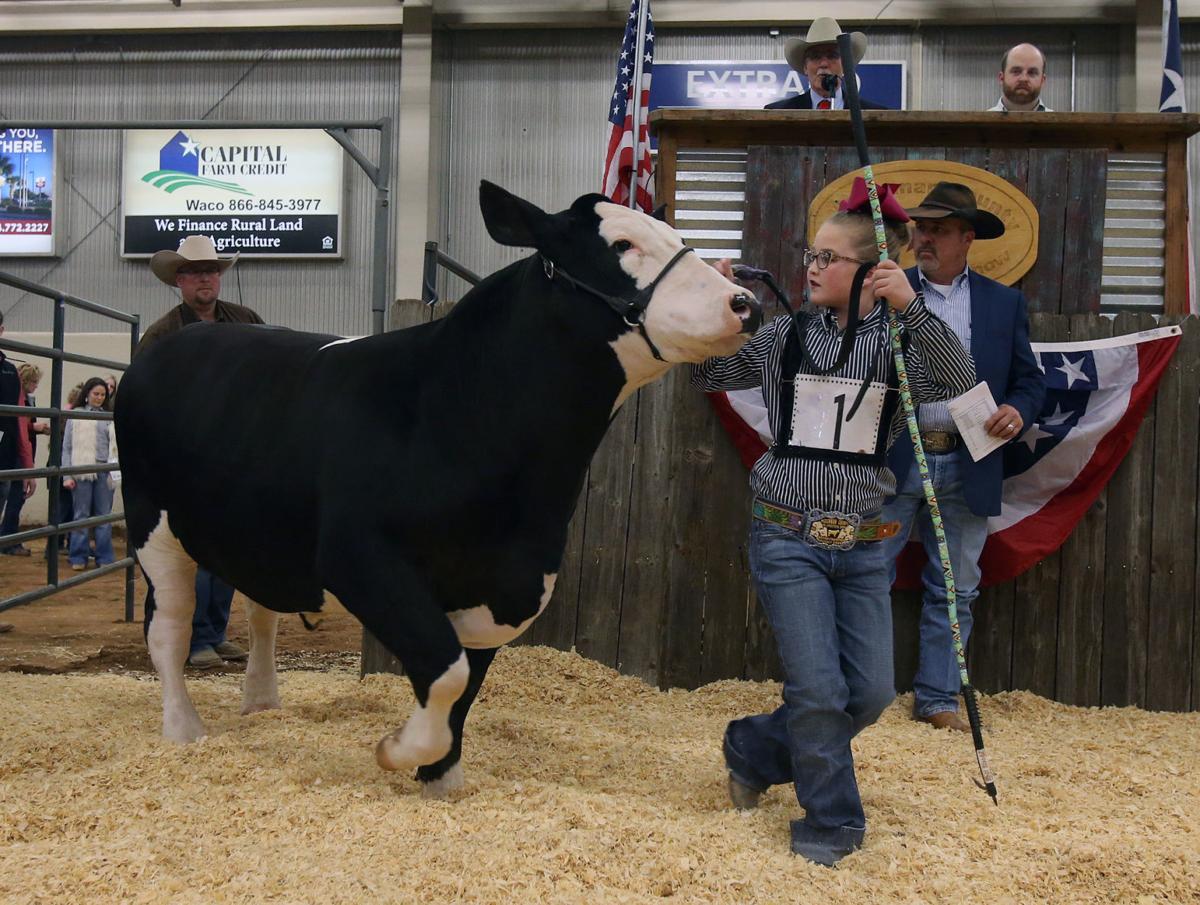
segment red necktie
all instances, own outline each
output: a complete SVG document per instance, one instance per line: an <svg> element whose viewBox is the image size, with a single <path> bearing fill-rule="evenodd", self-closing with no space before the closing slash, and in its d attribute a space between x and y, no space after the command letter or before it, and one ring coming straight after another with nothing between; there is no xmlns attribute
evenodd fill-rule
<svg viewBox="0 0 1200 905"><path fill-rule="evenodd" d="M819 101L818 105L818 109L826 110L831 109L831 100L828 98L824 98Z"/></svg>

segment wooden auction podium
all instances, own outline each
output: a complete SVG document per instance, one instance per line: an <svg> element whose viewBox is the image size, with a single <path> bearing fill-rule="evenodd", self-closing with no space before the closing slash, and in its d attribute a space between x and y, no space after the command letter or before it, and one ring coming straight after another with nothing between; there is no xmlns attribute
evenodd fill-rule
<svg viewBox="0 0 1200 905"><path fill-rule="evenodd" d="M1025 113L866 111L863 115L873 163L905 159L952 160L987 170L1013 184L1031 199L1041 219L1036 262L1019 284L1034 311L1062 313L1138 310L1169 314L1186 313L1187 199L1186 139L1200 129L1200 114ZM798 299L809 202L830 181L858 167L848 111L763 111L666 108L652 112L649 125L658 142L655 202L664 202L691 244L714 254L728 253L778 274L792 297Z"/></svg>

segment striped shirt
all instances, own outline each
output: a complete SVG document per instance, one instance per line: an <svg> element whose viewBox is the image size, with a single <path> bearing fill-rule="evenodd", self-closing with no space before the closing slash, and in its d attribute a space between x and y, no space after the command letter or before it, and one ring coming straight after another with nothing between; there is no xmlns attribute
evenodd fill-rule
<svg viewBox="0 0 1200 905"><path fill-rule="evenodd" d="M952 280L947 294L943 294L942 287L932 283L918 270L921 288L927 308L948 325L959 338L965 350L969 353L971 348L971 297L967 267L963 272ZM918 423L922 431L939 431L959 433L946 403L939 402L918 406Z"/></svg>
<svg viewBox="0 0 1200 905"><path fill-rule="evenodd" d="M895 478L885 465L825 461L797 456L776 456L770 449L756 463L750 476L753 492L764 500L802 512L813 508L872 516L881 509L884 497L895 494ZM906 360L910 389L916 402L951 398L971 388L975 382L974 364L950 329L930 312L919 295L899 317L909 340ZM790 321L782 315L761 329L735 356L708 359L692 369L692 385L708 391L762 388L773 436L779 433L781 364ZM860 380L872 373L880 379L889 372L882 365L891 358L881 307L877 307L859 323L854 351L839 376ZM806 340L811 358L819 368L828 368L835 361L843 333L828 309L807 319ZM891 429L889 444L904 428L904 414L898 405Z"/></svg>

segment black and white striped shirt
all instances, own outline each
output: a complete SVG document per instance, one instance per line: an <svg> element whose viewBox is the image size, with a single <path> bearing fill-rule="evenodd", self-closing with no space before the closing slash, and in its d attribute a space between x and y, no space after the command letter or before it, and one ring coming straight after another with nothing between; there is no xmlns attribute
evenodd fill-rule
<svg viewBox="0 0 1200 905"><path fill-rule="evenodd" d="M884 497L895 493L895 478L886 466L818 460L797 456L778 456L769 450L754 465L750 483L755 494L765 500L802 512L815 509L872 515L881 509ZM906 360L909 383L915 404L953 398L975 385L974 363L953 331L927 309L920 295L898 317L908 337ZM707 391L746 389L762 386L772 434L779 436L781 362L790 325L787 316L779 317L761 329L735 356L710 359L692 369L691 384ZM856 345L846 365L836 376L862 380L870 373L883 380L891 355L882 308L877 306L858 324ZM829 368L836 359L843 333L828 309L807 320L806 341L810 356L819 368ZM889 444L905 427L902 407L897 407L891 428Z"/></svg>

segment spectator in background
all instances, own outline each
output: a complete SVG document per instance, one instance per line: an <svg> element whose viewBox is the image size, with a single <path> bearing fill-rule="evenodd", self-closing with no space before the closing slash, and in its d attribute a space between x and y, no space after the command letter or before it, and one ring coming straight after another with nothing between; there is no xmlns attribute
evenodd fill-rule
<svg viewBox="0 0 1200 905"><path fill-rule="evenodd" d="M785 46L785 57L791 68L803 75L810 86L807 92L767 104L765 109L800 109L804 110L825 109L840 110L845 108L842 86L844 71L837 39L843 33L837 21L829 16L813 20L805 39L790 39ZM865 54L867 43L865 33L853 31L850 35L855 64L859 63ZM885 105L860 97L862 109L886 109Z"/></svg>
<svg viewBox="0 0 1200 905"><path fill-rule="evenodd" d="M29 443L26 419L8 415L0 415L0 471L12 469L33 467L32 451ZM15 366L0 349L0 405L23 405L24 394L19 373ZM10 480L0 478L0 506L8 497ZM34 481L27 479L19 484L26 498L33 493ZM13 627L11 623L0 621L0 633L11 631ZM4 334L4 313L0 310L0 335Z"/></svg>
<svg viewBox="0 0 1200 905"><path fill-rule="evenodd" d="M19 517L27 496L24 485L15 481L9 483L9 489L6 501L0 501L4 508L3 520L0 524L0 537L14 534L19 531ZM42 376L42 371L36 364L24 363L17 368L24 395L24 405L30 407L37 405L34 398ZM36 435L49 433L50 427L47 422L39 422L31 417L27 422L27 433L30 445L31 458L36 455ZM0 550L0 554L18 556L30 556L31 550L19 543Z"/></svg>
<svg viewBox="0 0 1200 905"><path fill-rule="evenodd" d="M117 461L116 433L110 420L70 419L65 430L62 459L63 467L112 463ZM115 486L111 471L69 475L63 479L63 486L72 491L74 506L73 519L78 520L111 513ZM103 411L109 391L102 377L92 377L84 383L82 393L84 404L78 408L98 412ZM86 568L89 555L88 528L71 531L68 557L72 570L81 571ZM107 565L115 560L111 523L92 528L95 540L95 557L97 566Z"/></svg>
<svg viewBox="0 0 1200 905"><path fill-rule="evenodd" d="M999 100L988 111L1007 112L1053 112L1039 99L1046 82L1046 62L1044 53L1032 44L1024 43L1012 47L1004 54L998 78L1002 92Z"/></svg>
<svg viewBox="0 0 1200 905"><path fill-rule="evenodd" d="M117 377L110 373L105 379L106 386L108 390L108 396L105 404L106 410L111 412L115 403L115 397L118 381Z"/></svg>

